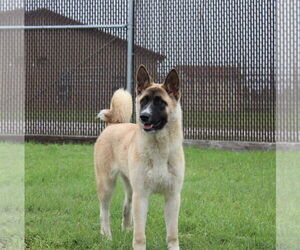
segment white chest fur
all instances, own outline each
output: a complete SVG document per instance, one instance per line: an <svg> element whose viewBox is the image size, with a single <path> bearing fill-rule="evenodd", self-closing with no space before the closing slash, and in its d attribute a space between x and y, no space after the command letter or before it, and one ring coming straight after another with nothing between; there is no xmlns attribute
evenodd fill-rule
<svg viewBox="0 0 300 250"><path fill-rule="evenodd" d="M145 182L145 186L150 189L153 193L163 193L167 191L171 191L174 188L175 178L174 174L170 170L170 166L168 166L168 163L165 159L164 161L154 160L152 166L148 166L147 170L146 171Z"/></svg>
<svg viewBox="0 0 300 250"><path fill-rule="evenodd" d="M171 163L170 159L173 159L177 152L179 147L176 143L171 144L168 137L166 136L159 138L160 134L156 134L156 141L151 138L145 143L139 146L144 149L141 152L141 157L143 160L143 173L144 187L149 190L153 193L165 193L172 190L176 189L177 182L180 187L180 182L177 175L178 172L176 168L178 164Z"/></svg>

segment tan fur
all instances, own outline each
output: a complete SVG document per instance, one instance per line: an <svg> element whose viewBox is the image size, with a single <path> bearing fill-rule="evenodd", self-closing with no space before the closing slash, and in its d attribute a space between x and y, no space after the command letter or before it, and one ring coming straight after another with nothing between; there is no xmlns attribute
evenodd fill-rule
<svg viewBox="0 0 300 250"><path fill-rule="evenodd" d="M100 201L101 234L111 239L109 215L109 207L112 193L117 176L120 175L124 183L126 196L124 201L122 229L126 229L131 227L133 215L134 230L133 241L133 247L135 250L146 249L146 245L145 228L149 195L153 193L159 193L165 196L165 216L167 231L167 237L168 249L179 250L178 231L178 218L180 203L180 192L184 177L184 157L182 145L181 107L179 103L171 96L166 91L161 84L151 83L143 93L136 98L136 112L138 116L140 107L139 102L143 95L150 91L156 90L159 94L168 104L167 110L169 119L164 128L154 133L148 133L144 132L137 116L137 124L128 123L112 124L105 129L96 141L94 154L98 196ZM111 122L129 121L128 114L128 109L132 107L131 100L128 93L124 94L124 89L120 95L118 90L113 97L110 111L112 115L105 120ZM105 117L109 117L106 113Z"/></svg>
<svg viewBox="0 0 300 250"><path fill-rule="evenodd" d="M101 111L98 115L98 118L110 124L113 123L126 123L130 122L132 114L132 98L130 94L130 93L123 89L118 89L114 94L111 101L110 109L106 109Z"/></svg>

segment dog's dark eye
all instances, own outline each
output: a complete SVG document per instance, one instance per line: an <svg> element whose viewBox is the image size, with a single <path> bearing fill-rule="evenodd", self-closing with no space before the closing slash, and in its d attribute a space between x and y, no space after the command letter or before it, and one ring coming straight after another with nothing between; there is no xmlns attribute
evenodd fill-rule
<svg viewBox="0 0 300 250"><path fill-rule="evenodd" d="M164 110L167 104L161 97L156 96L155 98L154 96L153 102L156 107L162 111Z"/></svg>
<svg viewBox="0 0 300 250"><path fill-rule="evenodd" d="M141 106L145 106L149 101L149 96L144 96L140 102Z"/></svg>
<svg viewBox="0 0 300 250"><path fill-rule="evenodd" d="M161 99L162 98L157 96L155 97L154 98L154 104L164 106L168 105L166 103L166 102Z"/></svg>

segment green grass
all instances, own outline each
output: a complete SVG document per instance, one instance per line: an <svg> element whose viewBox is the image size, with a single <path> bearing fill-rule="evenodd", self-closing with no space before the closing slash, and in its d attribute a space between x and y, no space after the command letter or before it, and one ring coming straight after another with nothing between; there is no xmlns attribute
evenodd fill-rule
<svg viewBox="0 0 300 250"><path fill-rule="evenodd" d="M277 174L276 183L276 237L277 249L299 249L300 243L300 211L299 209L300 205L300 181L299 183L300 175L300 157L299 150L294 151L279 151L279 149L276 153L276 176Z"/></svg>
<svg viewBox="0 0 300 250"><path fill-rule="evenodd" d="M20 144L5 143L1 142L0 145L0 249L22 249L24 246L24 186L24 145Z"/></svg>
<svg viewBox="0 0 300 250"><path fill-rule="evenodd" d="M182 203L179 224L179 234L181 249L275 249L275 152L256 152L242 153L192 148L185 148L186 164L186 176L182 196ZM100 237L99 212L94 176L93 161L93 145L47 145L26 143L26 225L26 248L34 249L131 249L132 232L121 233L121 221L123 193L122 185L119 181L113 197L111 212L113 241L106 241ZM154 194L151 198L146 231L147 239L147 250L166 249L163 213L163 198Z"/></svg>

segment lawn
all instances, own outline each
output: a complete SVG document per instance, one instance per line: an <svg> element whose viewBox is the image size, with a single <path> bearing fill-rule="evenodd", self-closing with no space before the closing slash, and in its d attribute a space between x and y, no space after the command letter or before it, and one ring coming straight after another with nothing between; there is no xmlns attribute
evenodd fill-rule
<svg viewBox="0 0 300 250"><path fill-rule="evenodd" d="M182 196L182 203L179 224L179 234L181 249L275 249L275 152L252 152L242 153L187 147L185 151L186 161L186 176ZM131 249L132 232L121 233L121 219L123 195L122 185L119 181L113 197L111 212L113 241L104 240L100 236L98 200L96 193L93 164L93 146L89 145L55 144L47 145L31 143L27 143L25 148L26 156L25 186L26 190L26 222L25 226L26 234L26 248L34 249ZM163 213L163 198L155 194L151 198L146 231L147 239L147 250L166 249Z"/></svg>
<svg viewBox="0 0 300 250"><path fill-rule="evenodd" d="M24 145L0 142L0 250L24 249L24 184Z"/></svg>

